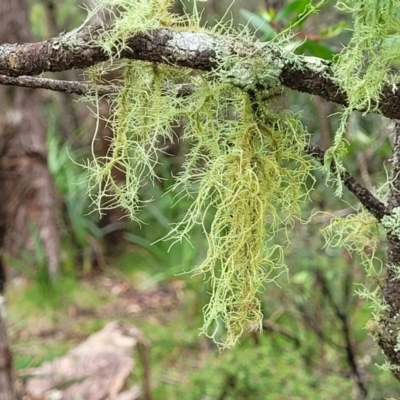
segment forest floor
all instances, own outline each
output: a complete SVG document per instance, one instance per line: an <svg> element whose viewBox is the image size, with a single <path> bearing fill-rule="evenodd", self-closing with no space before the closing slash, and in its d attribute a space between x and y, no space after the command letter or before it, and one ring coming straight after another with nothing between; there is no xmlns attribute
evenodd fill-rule
<svg viewBox="0 0 400 400"><path fill-rule="evenodd" d="M184 279L175 278L148 285L145 278L136 275L134 282L116 270L111 269L96 277L77 280L62 277L53 287L47 287L20 277L14 279L8 289L7 296L9 319L9 332L14 358L15 368L23 374L23 369L37 367L44 362L61 356L84 340L91 334L101 329L110 321L124 322L139 328L150 343L150 378L154 392L158 394L157 398L173 398L174 386L183 385L190 371L201 369L206 363L208 350L215 352L215 346L211 346L207 339L198 335L201 324L201 304L196 305L195 297L190 289L186 288L186 283ZM137 366L131 378L131 383L142 383L141 361L137 360Z"/></svg>

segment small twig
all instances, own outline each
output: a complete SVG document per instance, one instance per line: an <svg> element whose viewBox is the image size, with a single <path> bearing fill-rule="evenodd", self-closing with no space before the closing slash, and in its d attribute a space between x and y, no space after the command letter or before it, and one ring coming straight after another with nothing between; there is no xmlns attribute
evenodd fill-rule
<svg viewBox="0 0 400 400"><path fill-rule="evenodd" d="M368 169L368 164L366 160L365 154L361 151L357 151L356 155L359 169L362 179L367 188L372 188L372 183Z"/></svg>
<svg viewBox="0 0 400 400"><path fill-rule="evenodd" d="M143 372L143 382L144 400L152 400L151 386L150 373L150 365L149 344L146 342L138 342L138 352L142 366Z"/></svg>
<svg viewBox="0 0 400 400"><path fill-rule="evenodd" d="M81 95L96 94L100 96L108 95L117 93L121 90L122 86L108 84L110 85L96 85L96 86L89 82L79 81L69 81L27 76L11 77L0 74L0 84L7 85L16 86L34 89L43 89L66 93ZM177 84L175 85L165 85L164 90L167 91L172 91L178 97L185 97L191 95L194 90L194 86L189 84Z"/></svg>
<svg viewBox="0 0 400 400"><path fill-rule="evenodd" d="M348 172L344 170L340 175L344 185L346 186L349 191L353 193L365 208L379 221L387 214L386 206L381 202L367 189L362 185ZM322 164L324 164L324 158L325 152L317 145L313 145L309 144L311 145L307 145L305 149L306 153L318 160ZM336 167L333 163L331 167L332 172L336 172ZM400 148L400 142L399 145Z"/></svg>
<svg viewBox="0 0 400 400"><path fill-rule="evenodd" d="M318 340L318 342L328 345L335 349L339 351L343 351L343 346L335 342L330 336L325 334L322 325L323 321L317 316L315 311L315 307L311 307L307 308L302 304L297 304L297 309L300 314L305 325L308 329L312 331Z"/></svg>
<svg viewBox="0 0 400 400"><path fill-rule="evenodd" d="M293 333L291 332L287 329L273 322L268 320L264 320L263 323L263 329L266 331L272 331L280 334L284 336L294 342L295 347L299 347L301 343L299 338Z"/></svg>
<svg viewBox="0 0 400 400"><path fill-rule="evenodd" d="M96 93L100 96L118 92L119 88L114 85L101 85L95 86L91 83L87 82L71 81L58 80L39 77L24 76L12 77L4 75L0 75L0 84L7 85L17 86L35 89L44 89L66 93L71 93L79 95L93 94Z"/></svg>

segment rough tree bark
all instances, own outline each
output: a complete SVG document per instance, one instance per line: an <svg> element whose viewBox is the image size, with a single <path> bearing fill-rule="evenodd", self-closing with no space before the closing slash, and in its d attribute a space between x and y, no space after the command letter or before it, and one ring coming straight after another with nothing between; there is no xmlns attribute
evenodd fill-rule
<svg viewBox="0 0 400 400"><path fill-rule="evenodd" d="M4 295L2 282L2 278L0 276L0 400L16 400L17 398L15 389L12 365L12 354L8 344L7 330L6 327L4 307Z"/></svg>
<svg viewBox="0 0 400 400"><path fill-rule="evenodd" d="M387 262L387 275L382 287L384 301L388 308L381 313L379 323L377 335L378 343L392 366L397 367L391 370L395 377L400 381L400 356L398 339L400 331L400 281L399 276L400 256L400 238L394 235L389 232L387 236L387 253L388 257ZM392 212L395 208L400 206L400 120L395 121L391 179L391 187L389 193L387 205L387 213Z"/></svg>

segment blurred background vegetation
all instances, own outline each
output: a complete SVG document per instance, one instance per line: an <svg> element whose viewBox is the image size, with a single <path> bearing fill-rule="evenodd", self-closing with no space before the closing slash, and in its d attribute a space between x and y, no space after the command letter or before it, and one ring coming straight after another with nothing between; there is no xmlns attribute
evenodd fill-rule
<svg viewBox="0 0 400 400"><path fill-rule="evenodd" d="M310 201L304 204L304 219L312 218L308 226L300 223L293 226L285 256L288 269L261 293L265 319L263 333L246 333L237 348L222 352L208 339L197 334L202 324L202 310L208 299L208 289L201 277L186 274L205 256L206 245L200 231L194 232L191 241L170 247L170 242L157 241L168 232L169 224L178 221L186 210L190 199L173 206L174 196L166 191L183 161L188 144L177 141L169 144L158 171L163 180L145 188L142 194L144 199L155 199L141 212L142 226L131 223L117 209L100 216L92 210L87 193L85 169L80 166L90 158L90 144L94 130L94 120L86 106L76 96L41 91L47 123L48 164L57 187L61 209L57 223L61 238L61 275L53 282L48 278L43 247L38 240L35 254L11 263L14 270L8 288L9 332L17 370L35 366L59 356L110 320L124 320L140 328L151 342L151 386L154 399L232 400L239 399L381 399L400 396L400 389L390 373L379 368L383 358L364 328L370 316L370 304L354 294L359 284L367 284L361 262L342 249L325 247L321 232L332 215L348 215L356 204L351 195L345 194L340 201L325 183L323 176L317 175ZM222 19L232 19L238 29L246 25L262 41L269 40L296 22L308 5L308 0L208 0L204 5L203 20L211 26ZM345 159L347 168L368 188L377 187L385 181L385 162L390 156L391 146L387 122L379 116L362 117L355 113L350 122L347 137L351 143ZM296 53L331 59L349 39L350 18L327 2L319 13L304 19L295 28ZM286 92L274 106L278 109L291 109L298 113L312 135L312 140L325 149L329 146L338 123L338 106L300 93ZM74 28L80 24L85 15L81 0L31 0L31 28L37 41ZM113 135L102 125L96 148L100 155L107 152L107 136ZM81 79L79 70L59 74L62 79ZM141 381L140 365L132 381ZM184 12L184 7L177 3L176 12ZM107 104L101 104L102 113L107 114Z"/></svg>

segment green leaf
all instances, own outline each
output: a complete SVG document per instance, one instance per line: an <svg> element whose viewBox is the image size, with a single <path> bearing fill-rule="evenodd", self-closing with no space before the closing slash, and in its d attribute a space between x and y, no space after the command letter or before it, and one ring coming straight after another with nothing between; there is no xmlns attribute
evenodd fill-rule
<svg viewBox="0 0 400 400"><path fill-rule="evenodd" d="M307 40L298 47L296 52L302 54L306 54L312 56L321 58L327 60L332 60L333 58L337 53L329 47L325 45L312 40L306 39Z"/></svg>
<svg viewBox="0 0 400 400"><path fill-rule="evenodd" d="M275 15L275 11L273 9L269 10L262 9L261 11L260 9L260 15L265 21L270 22L274 19Z"/></svg>
<svg viewBox="0 0 400 400"><path fill-rule="evenodd" d="M295 13L298 15L302 14L310 3L310 0L295 0L289 3L284 7L276 14L275 21L280 21L284 20L290 16L291 14Z"/></svg>

